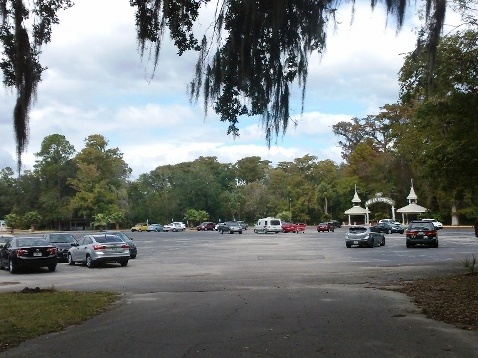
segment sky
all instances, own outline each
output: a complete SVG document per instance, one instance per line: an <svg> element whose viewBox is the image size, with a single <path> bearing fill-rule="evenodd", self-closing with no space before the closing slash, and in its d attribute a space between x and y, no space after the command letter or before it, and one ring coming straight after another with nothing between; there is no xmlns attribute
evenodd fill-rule
<svg viewBox="0 0 478 358"><path fill-rule="evenodd" d="M220 163L233 163L248 156L258 156L275 164L282 161L290 161L308 154L316 156L320 160L328 159L341 163L339 140L332 132L332 126L339 122L378 113L383 105L398 102L397 74L403 62L403 54L413 50L416 38L414 32L415 20L408 17L402 30L397 35L394 20L387 21L384 9L379 6L372 12L369 1L357 1L353 24L351 8L341 7L336 13L339 28L328 32L327 48L322 57L314 55L310 58L304 110L301 116L301 92L297 86L291 99L291 112L297 125L290 125L286 134L278 137L268 148L259 118L241 118L239 123L240 137L227 136L227 123L222 123L210 108L206 117L201 103L190 104L186 86L194 75L195 54L186 54L179 58L173 45L165 39L156 71L153 78L150 63L139 55L134 22L134 10L126 0L80 0L73 8L60 12L60 24L54 26L51 42L42 49L41 64L48 67L38 88L37 99L30 112L29 139L27 149L22 158L24 171L32 169L43 139L50 134L61 134L80 152L86 138L93 134L102 134L108 141L108 148L119 148L124 160L132 169L132 179L163 165L192 161L202 156L215 156ZM12 120L15 94L5 89L0 95L4 97L0 112L0 169L8 166L16 171L16 149Z"/></svg>

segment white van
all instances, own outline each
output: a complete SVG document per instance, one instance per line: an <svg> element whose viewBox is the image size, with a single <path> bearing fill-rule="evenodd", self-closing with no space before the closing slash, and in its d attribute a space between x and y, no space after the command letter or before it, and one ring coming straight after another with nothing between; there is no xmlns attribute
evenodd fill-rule
<svg viewBox="0 0 478 358"><path fill-rule="evenodd" d="M275 218L271 217L269 217L265 218L259 219L254 227L254 233L268 233L272 232L278 234L276 233L282 232L282 224L280 219Z"/></svg>

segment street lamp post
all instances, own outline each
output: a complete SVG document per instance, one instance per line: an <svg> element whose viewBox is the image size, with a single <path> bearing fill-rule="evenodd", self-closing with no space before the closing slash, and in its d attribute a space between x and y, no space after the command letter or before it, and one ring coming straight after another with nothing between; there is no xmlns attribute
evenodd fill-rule
<svg viewBox="0 0 478 358"><path fill-rule="evenodd" d="M292 222L291 217L291 198L289 198L289 222Z"/></svg>

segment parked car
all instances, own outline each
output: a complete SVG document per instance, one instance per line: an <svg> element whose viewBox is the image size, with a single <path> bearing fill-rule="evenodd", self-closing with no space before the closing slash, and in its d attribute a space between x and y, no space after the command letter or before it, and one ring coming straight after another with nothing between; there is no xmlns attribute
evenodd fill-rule
<svg viewBox="0 0 478 358"><path fill-rule="evenodd" d="M177 231L185 231L186 229L186 225L184 223L180 222L173 222L172 224L176 226L177 227L181 228L182 229Z"/></svg>
<svg viewBox="0 0 478 358"><path fill-rule="evenodd" d="M420 219L423 221L428 221L432 222L436 229L438 230L443 228L443 224L437 220L436 219L426 218L424 219Z"/></svg>
<svg viewBox="0 0 478 358"><path fill-rule="evenodd" d="M43 235L43 238L47 240L47 241L55 246L57 250L57 254L58 262L67 262L68 251L72 246L73 244L78 243L76 239L72 234L68 233L58 232L48 233Z"/></svg>
<svg viewBox="0 0 478 358"><path fill-rule="evenodd" d="M129 237L126 233L117 231L115 232L105 232L105 234L111 234L116 236L123 240L129 246L130 256L131 259L135 259L137 255L138 251L136 245L131 237Z"/></svg>
<svg viewBox="0 0 478 358"><path fill-rule="evenodd" d="M197 226L197 231L214 231L215 229L216 224L212 222L202 222L201 224Z"/></svg>
<svg viewBox="0 0 478 358"><path fill-rule="evenodd" d="M12 274L17 272L20 268L30 268L47 267L50 272L56 271L57 261L57 251L56 247L43 238L37 237L13 237L0 249L0 269L8 269Z"/></svg>
<svg viewBox="0 0 478 358"><path fill-rule="evenodd" d="M295 233L297 229L295 223L286 222L282 222L281 225L283 234L284 233L292 232Z"/></svg>
<svg viewBox="0 0 478 358"><path fill-rule="evenodd" d="M337 228L341 228L342 224L342 222L338 220L331 220L331 223L333 223L336 229Z"/></svg>
<svg viewBox="0 0 478 358"><path fill-rule="evenodd" d="M437 248L439 246L437 230L433 223L429 221L417 220L415 221L411 221L405 232L406 238L406 247L408 248L412 247L416 245L424 245Z"/></svg>
<svg viewBox="0 0 478 358"><path fill-rule="evenodd" d="M242 221L237 221L241 226L243 230L247 230L248 228L248 224L246 222Z"/></svg>
<svg viewBox="0 0 478 358"><path fill-rule="evenodd" d="M174 232L183 231L186 229L182 227L181 223L175 222L168 224L163 226L163 231L168 232Z"/></svg>
<svg viewBox="0 0 478 358"><path fill-rule="evenodd" d="M130 258L130 254L129 245L117 236L110 234L93 234L91 235L86 235L80 238L75 246L69 249L68 256L68 262L71 266L78 262L86 264L87 267L92 268L100 264L108 262L116 262L121 264L121 266L126 266Z"/></svg>
<svg viewBox="0 0 478 358"><path fill-rule="evenodd" d="M13 235L9 234L0 234L0 249L9 241L14 237Z"/></svg>
<svg viewBox="0 0 478 358"><path fill-rule="evenodd" d="M394 233L398 233L403 234L404 232L404 228L400 225L393 223L385 222L381 222L383 223L379 223L374 226L375 230L375 231L388 234Z"/></svg>
<svg viewBox="0 0 478 358"><path fill-rule="evenodd" d="M365 226L353 226L348 229L346 236L345 241L347 249L353 246L366 247L385 246L385 236L381 233L375 231L375 227Z"/></svg>
<svg viewBox="0 0 478 358"><path fill-rule="evenodd" d="M148 227L148 224L146 223L139 223L137 224L131 228L131 231L134 232L140 232L147 231Z"/></svg>
<svg viewBox="0 0 478 358"><path fill-rule="evenodd" d="M327 222L322 222L317 225L317 232L326 232L334 231L334 227Z"/></svg>
<svg viewBox="0 0 478 358"><path fill-rule="evenodd" d="M162 232L163 230L163 225L159 224L150 224L147 228L146 232Z"/></svg>
<svg viewBox="0 0 478 358"><path fill-rule="evenodd" d="M305 232L306 226L308 226L304 223L297 223L295 224L296 228L296 232L298 233L299 232Z"/></svg>
<svg viewBox="0 0 478 358"><path fill-rule="evenodd" d="M242 228L240 224L236 221L225 221L227 222L220 223L218 226L218 232L222 234L227 231L230 235L236 232L240 234L242 234L243 229Z"/></svg>
<svg viewBox="0 0 478 358"><path fill-rule="evenodd" d="M254 227L254 233L273 233L278 234L276 233L282 232L282 223L280 219L275 218L271 217L266 217L268 218L262 218L258 220Z"/></svg>

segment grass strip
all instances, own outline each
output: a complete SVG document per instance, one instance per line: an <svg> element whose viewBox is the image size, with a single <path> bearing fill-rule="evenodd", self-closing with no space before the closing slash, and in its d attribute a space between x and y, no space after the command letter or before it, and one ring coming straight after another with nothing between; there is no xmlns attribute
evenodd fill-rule
<svg viewBox="0 0 478 358"><path fill-rule="evenodd" d="M81 323L109 309L119 298L119 294L110 292L94 292L60 291L52 289L40 289L25 289L21 292L0 293L0 311L2 315L0 322L0 352L11 348L27 340L47 333L60 331L69 326Z"/></svg>

